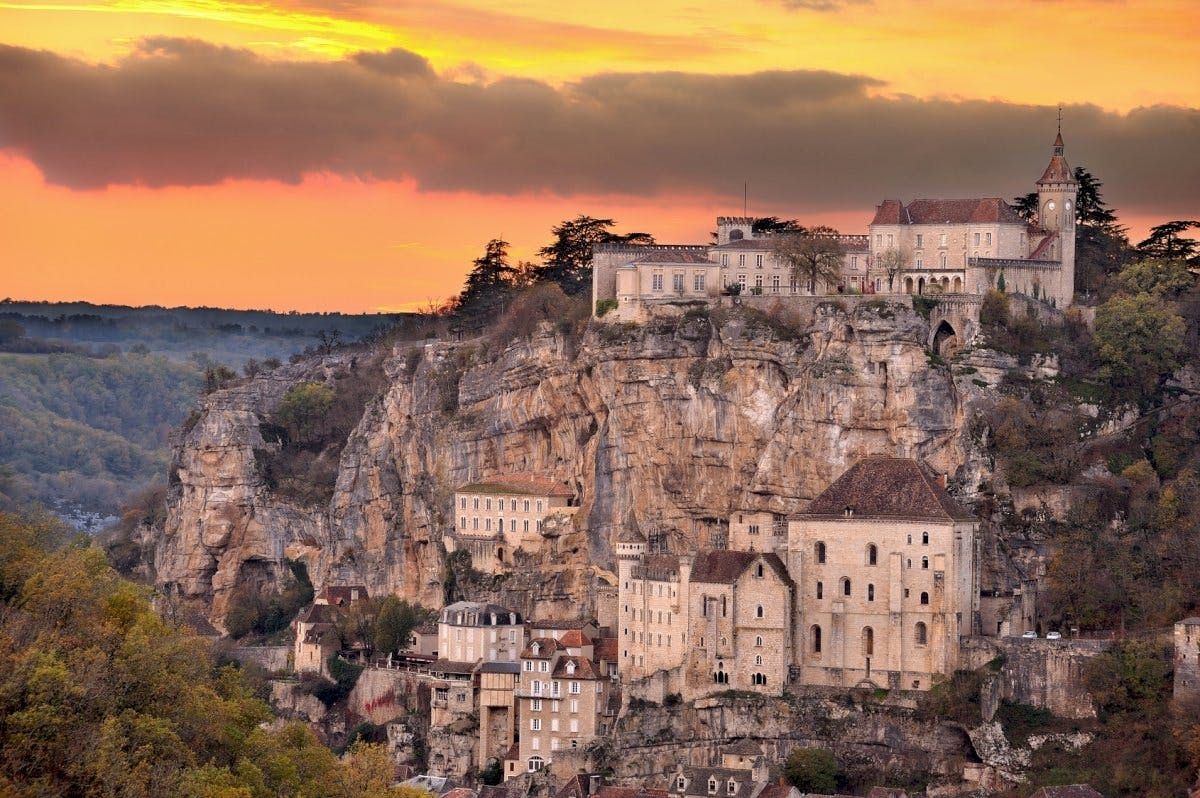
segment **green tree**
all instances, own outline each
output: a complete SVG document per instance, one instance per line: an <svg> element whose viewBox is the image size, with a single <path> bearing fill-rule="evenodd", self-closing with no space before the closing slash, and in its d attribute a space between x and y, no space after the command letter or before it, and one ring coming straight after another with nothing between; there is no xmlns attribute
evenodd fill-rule
<svg viewBox="0 0 1200 798"><path fill-rule="evenodd" d="M456 311L458 315L476 319L486 318L498 312L506 304L513 287L515 270L508 262L509 243L501 239L493 239L486 244L484 254L475 260L466 280L464 288L460 294Z"/></svg>
<svg viewBox="0 0 1200 798"><path fill-rule="evenodd" d="M372 636L374 649L379 652L398 652L407 648L413 631L418 626L430 619L430 612L419 606L393 596L387 596L378 602L378 607L374 618Z"/></svg>
<svg viewBox="0 0 1200 798"><path fill-rule="evenodd" d="M772 251L775 257L788 268L801 285L814 292L820 289L820 284L835 285L840 281L844 248L838 238L838 232L831 227L818 226L801 233L780 234L772 238Z"/></svg>
<svg viewBox="0 0 1200 798"><path fill-rule="evenodd" d="M1138 252L1147 257L1166 260L1183 260L1193 265L1200 261L1200 243L1192 238L1184 237L1182 234L1191 229L1200 229L1200 220L1176 220L1152 227L1149 237L1137 244Z"/></svg>
<svg viewBox="0 0 1200 798"><path fill-rule="evenodd" d="M1121 288L1130 294L1145 293L1170 299L1176 297L1194 284L1195 279L1188 269L1187 263L1182 259L1145 258L1129 264L1121 270L1118 276L1118 282Z"/></svg>
<svg viewBox="0 0 1200 798"><path fill-rule="evenodd" d="M215 392L225 387L230 383L237 378L237 373L222 364L211 364L205 367L204 376L204 391L206 394Z"/></svg>
<svg viewBox="0 0 1200 798"><path fill-rule="evenodd" d="M1161 383L1162 379L1180 366L1185 332L1184 320L1159 299L1149 294L1137 294L1132 296L1118 295L1108 300L1097 310L1094 338L1105 376L1117 385L1137 389L1147 396Z"/></svg>
<svg viewBox="0 0 1200 798"><path fill-rule="evenodd" d="M335 400L335 392L333 388L322 383L306 382L290 388L284 396L275 412L276 421L286 430L289 443L301 446L317 444L323 441L327 428L327 415Z"/></svg>
<svg viewBox="0 0 1200 798"><path fill-rule="evenodd" d="M557 283L569 297L591 290L591 263L594 247L601 244L620 243L643 245L655 243L651 235L639 232L624 234L613 233L611 229L616 223L611 219L599 219L584 215L580 215L573 219L564 221L552 228L553 242L537 252L544 262L536 270L536 280Z"/></svg>
<svg viewBox="0 0 1200 798"><path fill-rule="evenodd" d="M17 340L25 336L25 329L20 323L15 320L9 319L0 319L0 346Z"/></svg>
<svg viewBox="0 0 1200 798"><path fill-rule="evenodd" d="M784 765L784 774L788 781L802 793L834 794L837 790L838 764L836 757L827 749L796 747L791 750Z"/></svg>
<svg viewBox="0 0 1200 798"><path fill-rule="evenodd" d="M769 217L760 217L753 219L752 230L755 235L769 235L781 233L802 233L806 230L796 219L789 219L785 220L773 216Z"/></svg>

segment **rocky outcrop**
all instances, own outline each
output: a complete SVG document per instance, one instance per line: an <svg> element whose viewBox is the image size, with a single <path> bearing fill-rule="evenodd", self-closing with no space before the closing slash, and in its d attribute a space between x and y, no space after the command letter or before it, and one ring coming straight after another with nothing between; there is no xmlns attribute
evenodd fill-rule
<svg viewBox="0 0 1200 798"><path fill-rule="evenodd" d="M906 307L862 302L850 313L832 304L819 306L812 324L802 335L745 310L694 311L638 326L595 324L579 339L549 329L488 355L480 342L399 345L386 359L387 389L367 409L340 454L333 497L327 505L305 508L271 493L259 472L254 451L265 446L260 430L290 385L303 380L332 380L336 371L353 369L346 356L291 366L206 398L196 424L182 436L173 467L167 520L156 549L156 578L185 596L211 602L213 620L221 622L232 586L252 580L278 585L286 558L303 560L317 586L331 582L362 582L374 593L393 593L434 606L444 599L446 571L441 535L449 525L452 490L460 483L509 472L540 472L570 484L581 499L578 540L529 572L519 590L530 613L553 599L553 609L595 612L590 589L612 566L611 541L622 526L632 524L681 548L699 546L735 508L794 512L857 458L871 452L918 456L951 473L964 461L962 407L948 368L931 366L925 345L929 325Z"/></svg>

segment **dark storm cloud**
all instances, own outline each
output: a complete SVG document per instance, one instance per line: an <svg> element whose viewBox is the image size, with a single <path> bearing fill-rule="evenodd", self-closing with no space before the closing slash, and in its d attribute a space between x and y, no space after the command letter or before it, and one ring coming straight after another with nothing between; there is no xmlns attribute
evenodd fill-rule
<svg viewBox="0 0 1200 798"><path fill-rule="evenodd" d="M746 180L756 201L806 210L860 207L886 197L979 194L1008 196L1030 189L1049 155L1055 109L994 102L872 97L886 85L870 78L823 72L768 72L739 76L658 73L597 75L560 88L530 80L505 79L486 84L457 82L435 75L424 58L405 51L366 53L335 63L268 61L247 52L178 39L153 39L115 66L92 65L48 53L0 46L0 146L27 155L53 183L83 189L121 183L154 186L210 184L234 177L298 182L307 172L328 172L368 179L414 178L422 188L509 194L523 192L657 194L685 191L739 195ZM1127 210L1193 214L1200 205L1200 110L1156 106L1123 115L1079 105L1064 110L1069 159L1086 165L1104 180L1111 199Z"/></svg>

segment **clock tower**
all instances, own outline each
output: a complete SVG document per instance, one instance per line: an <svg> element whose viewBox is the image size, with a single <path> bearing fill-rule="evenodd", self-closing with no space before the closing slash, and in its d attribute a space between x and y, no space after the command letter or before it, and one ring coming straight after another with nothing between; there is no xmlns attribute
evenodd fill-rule
<svg viewBox="0 0 1200 798"><path fill-rule="evenodd" d="M1059 131L1054 142L1052 157L1042 176L1037 182L1039 226L1048 234L1055 236L1046 253L1048 259L1059 260L1061 265L1054 295L1057 307L1064 308L1072 303L1074 292L1076 199L1078 184L1065 157L1065 149L1061 131L1061 115L1060 111Z"/></svg>

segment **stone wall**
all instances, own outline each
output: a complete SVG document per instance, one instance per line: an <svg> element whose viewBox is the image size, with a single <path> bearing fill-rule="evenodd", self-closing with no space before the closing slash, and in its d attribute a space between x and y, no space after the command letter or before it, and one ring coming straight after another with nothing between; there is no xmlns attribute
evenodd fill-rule
<svg viewBox="0 0 1200 798"><path fill-rule="evenodd" d="M427 680L420 678L417 674L406 671L367 667L362 672L347 700L347 710L352 719L365 720L378 725L413 714L424 714L427 718L430 710L430 688Z"/></svg>
<svg viewBox="0 0 1200 798"><path fill-rule="evenodd" d="M962 666L965 670L982 668L1002 657L1003 664L999 671L998 699L1046 709L1060 717L1076 719L1096 717L1095 704L1085 685L1085 673L1088 663L1111 647L1111 641L1026 639L1020 638L977 638L965 638L962 642Z"/></svg>
<svg viewBox="0 0 1200 798"><path fill-rule="evenodd" d="M256 664L271 673L280 673L290 671L292 667L291 660L292 646L239 646L231 649L229 655L234 659L243 664Z"/></svg>

